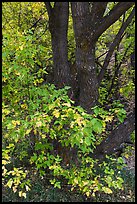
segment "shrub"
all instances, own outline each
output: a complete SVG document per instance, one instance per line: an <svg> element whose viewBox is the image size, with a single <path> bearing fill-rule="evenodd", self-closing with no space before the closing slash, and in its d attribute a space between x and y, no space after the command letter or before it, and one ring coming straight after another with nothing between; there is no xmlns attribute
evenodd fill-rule
<svg viewBox="0 0 137 204"><path fill-rule="evenodd" d="M120 175L120 171L123 167L123 162L122 158L116 159L107 156L105 161L99 164L97 160L94 160L89 156L106 135L106 126L116 115L121 123L126 114L123 109L116 107L110 111L107 111L102 108L97 106L93 108L94 114L92 115L87 114L80 106L75 107L73 101L68 97L67 92L70 87L66 87L57 90L53 84L43 84L42 74L47 72L45 69L35 69L35 58L38 51L35 45L31 35L23 35L19 33L18 37L13 36L13 41L7 37L3 42L3 101L2 105L3 109L3 158L2 162L3 176L3 185L10 188L15 192L18 192L20 197L26 197L26 192L31 190L32 175L38 172L42 179L46 174L50 174L50 182L56 188L61 188L65 183L70 186L71 190L77 190L88 196L95 196L95 192L103 192L107 194L111 194L113 189L122 189L123 180Z"/></svg>

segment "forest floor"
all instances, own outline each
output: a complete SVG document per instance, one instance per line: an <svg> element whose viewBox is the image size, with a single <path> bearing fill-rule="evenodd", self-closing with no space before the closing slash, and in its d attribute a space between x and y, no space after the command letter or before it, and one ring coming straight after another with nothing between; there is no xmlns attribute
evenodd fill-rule
<svg viewBox="0 0 137 204"><path fill-rule="evenodd" d="M127 164L126 168L122 170L122 173L124 181L124 190L117 190L113 191L113 194L108 194L108 195L100 193L98 193L96 197L92 198L87 198L79 193L77 192L71 192L68 188L67 186L62 189L57 189L55 188L45 181L45 182L39 178L35 179L34 185L32 189L32 191L28 192L27 198L21 198L15 193L13 193L11 189L5 189L3 186L2 193L2 202L135 202L135 152L133 149L131 157L130 155L128 159L126 159Z"/></svg>

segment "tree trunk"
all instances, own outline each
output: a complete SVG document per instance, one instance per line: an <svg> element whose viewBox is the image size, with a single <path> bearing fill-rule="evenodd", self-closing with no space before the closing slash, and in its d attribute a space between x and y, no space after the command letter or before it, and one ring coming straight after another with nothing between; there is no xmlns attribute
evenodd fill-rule
<svg viewBox="0 0 137 204"><path fill-rule="evenodd" d="M70 69L68 61L68 56L67 39L68 25L69 7L69 3L67 2L55 2L54 7L53 9L48 1L46 4L49 15L49 29L51 33L52 47L53 55L54 75L54 84L59 88L66 86L64 85L69 85L70 81Z"/></svg>
<svg viewBox="0 0 137 204"><path fill-rule="evenodd" d="M98 97L98 84L95 66L95 43L92 39L92 36L91 38L93 32L91 24L91 18L89 10L89 3L87 2L73 2L71 3L72 11L73 23L75 35L76 45L76 59L77 73L79 92L79 104L89 112L91 112L91 107L95 105L97 103Z"/></svg>
<svg viewBox="0 0 137 204"><path fill-rule="evenodd" d="M105 71L109 64L110 59L117 45L120 43L122 35L134 16L134 9L131 13L125 22L124 22L111 45L109 49L103 65L104 70L102 69L101 73L97 77L97 72L95 64L95 49L96 43L98 39L102 34L104 32L124 14L129 8L133 6L134 2L118 2L110 12L105 16L104 15L105 10L108 2L71 2L71 6L72 14L76 45L76 60L75 75L76 76L72 77L70 73L70 69L68 61L67 44L68 19L69 11L69 2L55 2L52 9L50 2L45 2L49 16L49 28L51 33L52 43L53 56L54 70L54 82L59 88L65 85L71 85L75 86L75 94L77 97L78 104L82 106L86 110L90 113L93 106L97 104L99 93L98 94L99 83L104 76ZM95 158L104 158L106 154L112 154L122 143L126 141L130 134L134 129L134 114L130 114L123 124L120 124L116 129L112 131L110 135L98 145L93 155L91 155ZM73 79L74 83L70 82ZM97 79L102 78L99 80Z"/></svg>

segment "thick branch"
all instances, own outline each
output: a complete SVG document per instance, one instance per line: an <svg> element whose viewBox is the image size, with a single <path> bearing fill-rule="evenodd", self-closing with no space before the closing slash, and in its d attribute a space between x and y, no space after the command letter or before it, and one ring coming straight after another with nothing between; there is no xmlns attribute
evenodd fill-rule
<svg viewBox="0 0 137 204"><path fill-rule="evenodd" d="M105 10L107 6L107 3L109 2L92 2L91 15L92 22L94 22L94 24L98 25L101 21L104 14Z"/></svg>
<svg viewBox="0 0 137 204"><path fill-rule="evenodd" d="M127 11L130 7L134 5L134 2L119 2L109 13L108 15L103 18L100 24L100 25L95 32L94 37L97 40L105 30L106 30L114 23L119 19L121 15L125 13L125 11Z"/></svg>
<svg viewBox="0 0 137 204"><path fill-rule="evenodd" d="M121 124L111 132L109 136L100 143L97 147L93 154L93 157L100 160L105 158L105 155L110 155L117 151L117 150L120 146L120 145L129 141L130 134L134 131L135 127L135 110L132 114L131 112L122 124Z"/></svg>
<svg viewBox="0 0 137 204"><path fill-rule="evenodd" d="M135 10L135 8L134 8L131 13L127 19L122 25L113 42L111 45L109 50L104 61L103 67L102 68L99 74L98 78L99 84L100 84L103 78L107 67L109 63L114 51L116 47L117 46L118 46L121 40L123 34L125 30L132 20L134 16Z"/></svg>
<svg viewBox="0 0 137 204"><path fill-rule="evenodd" d="M51 16L52 8L50 2L44 2L47 9L48 14L49 18Z"/></svg>

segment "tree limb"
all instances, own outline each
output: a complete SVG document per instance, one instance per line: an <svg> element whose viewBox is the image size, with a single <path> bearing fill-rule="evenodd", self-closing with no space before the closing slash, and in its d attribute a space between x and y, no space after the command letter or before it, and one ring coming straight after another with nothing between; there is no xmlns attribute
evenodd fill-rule
<svg viewBox="0 0 137 204"><path fill-rule="evenodd" d="M47 9L48 15L50 17L51 17L52 9L50 2L44 2L45 5Z"/></svg>
<svg viewBox="0 0 137 204"><path fill-rule="evenodd" d="M91 12L91 16L92 22L93 22L98 25L102 19L103 16L106 8L107 7L107 3L109 2L92 2L92 6L91 10L90 14Z"/></svg>
<svg viewBox="0 0 137 204"><path fill-rule="evenodd" d="M113 53L116 47L117 46L118 46L121 40L123 34L125 30L132 20L134 16L135 10L135 9L134 7L131 13L127 19L122 25L113 42L111 45L109 50L104 61L103 67L102 68L99 74L98 78L99 84L100 84L103 78L107 67L109 63Z"/></svg>
<svg viewBox="0 0 137 204"><path fill-rule="evenodd" d="M133 43L130 43L128 47L126 49L123 55L123 57L118 65L117 55L115 52L115 61L116 61L115 65L115 69L114 76L113 76L111 85L108 91L108 93L107 98L109 96L111 92L114 85L115 80L118 74L118 72L122 64L127 56L127 53L130 48L131 48L131 44Z"/></svg>
<svg viewBox="0 0 137 204"><path fill-rule="evenodd" d="M94 158L101 160L105 158L105 155L110 155L117 151L121 144L126 143L128 141L129 141L130 134L134 131L135 127L135 109L133 112L129 114L122 124L121 124L112 131L107 138L102 141L97 147L94 152L92 156Z"/></svg>
<svg viewBox="0 0 137 204"><path fill-rule="evenodd" d="M134 5L134 2L120 2L115 6L114 7L110 12L109 12L107 16L104 16L101 22L99 27L96 30L94 34L94 38L97 40L105 30L106 30L114 23L119 19L121 15L131 7Z"/></svg>

